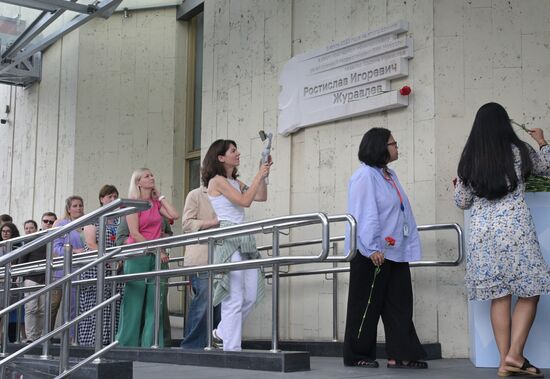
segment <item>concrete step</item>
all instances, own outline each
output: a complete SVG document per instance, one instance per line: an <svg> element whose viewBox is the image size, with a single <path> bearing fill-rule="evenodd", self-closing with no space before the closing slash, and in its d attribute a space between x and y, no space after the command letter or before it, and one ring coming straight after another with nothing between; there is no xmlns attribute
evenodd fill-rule
<svg viewBox="0 0 550 379"><path fill-rule="evenodd" d="M177 347L157 349L117 347L107 353L104 357L110 360L150 362L224 368L231 368L278 372L287 372L306 371L310 370L310 356L308 352L300 351L287 351L271 352L267 350L244 350L240 352L227 352L217 349L210 351L199 349L184 350ZM71 346L70 351L70 356L80 358L89 357L93 352L93 347ZM59 345L52 345L51 354L58 357L59 351ZM32 348L28 354L41 355L41 347ZM12 352L23 345L12 344L8 346L8 351Z"/></svg>
<svg viewBox="0 0 550 379"><path fill-rule="evenodd" d="M338 341L279 341L279 347L282 351L270 353L271 341L265 340L249 340L243 342L243 352L226 352L216 349L207 352L201 349L191 350L184 350L177 347L157 349L117 347L113 349L105 355L106 359L117 361L147 362L163 364L190 365L206 367L242 369L277 372L310 371L310 356L331 357L342 357L343 343ZM426 343L422 345L427 353L427 360L441 359L441 347L439 343ZM70 351L71 357L82 358L89 356L94 352L92 347L71 346ZM380 342L377 346L377 358L386 359L385 345ZM52 355L59 356L59 345L53 344L51 350ZM36 347L29 353L39 356L41 352L41 347ZM11 344L7 351L12 352L23 345ZM174 340L173 345L178 346L180 341Z"/></svg>
<svg viewBox="0 0 550 379"><path fill-rule="evenodd" d="M18 379L22 378L35 379L52 379L59 375L59 361L57 358L47 359L43 359L38 355L26 355L17 358L10 362L0 369L0 378L5 379ZM128 360L124 361L114 361L105 359L98 363L88 363L75 372L71 377L82 379L110 379L114 378L121 379L133 379L133 362ZM79 363L80 359L71 357L69 360L69 369Z"/></svg>
<svg viewBox="0 0 550 379"><path fill-rule="evenodd" d="M315 341L293 340L287 340L285 341L279 341L279 349L293 351L308 351L311 356L338 357L342 357L343 353L343 341ZM427 354L426 360L442 359L440 343L423 343L422 345ZM266 350L271 349L271 341L267 340L248 340L241 343L244 349ZM387 359L384 343L378 343L376 356L382 359Z"/></svg>

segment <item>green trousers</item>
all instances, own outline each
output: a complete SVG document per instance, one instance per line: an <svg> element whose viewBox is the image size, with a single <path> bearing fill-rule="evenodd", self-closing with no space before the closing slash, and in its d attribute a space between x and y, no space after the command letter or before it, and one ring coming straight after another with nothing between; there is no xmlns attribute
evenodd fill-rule
<svg viewBox="0 0 550 379"><path fill-rule="evenodd" d="M155 278L150 278L146 280L131 281L126 283L121 309L118 332L116 336L120 346L147 347L151 347L154 343L154 324L155 282ZM167 292L166 279L161 279L160 313L159 318L159 329L160 331L159 346L164 348L166 336L169 340L169 320L168 325L164 325L167 319ZM129 259L124 264L124 274L128 274L154 271L155 267L155 258L151 255L147 255L142 257ZM167 268L164 264L162 268Z"/></svg>

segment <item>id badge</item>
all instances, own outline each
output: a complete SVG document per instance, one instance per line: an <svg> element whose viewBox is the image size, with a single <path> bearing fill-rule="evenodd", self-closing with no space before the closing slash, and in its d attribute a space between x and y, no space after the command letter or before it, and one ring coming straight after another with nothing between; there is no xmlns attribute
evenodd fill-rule
<svg viewBox="0 0 550 379"><path fill-rule="evenodd" d="M403 233L404 237L408 237L409 235L409 227L407 223L404 223L403 228Z"/></svg>

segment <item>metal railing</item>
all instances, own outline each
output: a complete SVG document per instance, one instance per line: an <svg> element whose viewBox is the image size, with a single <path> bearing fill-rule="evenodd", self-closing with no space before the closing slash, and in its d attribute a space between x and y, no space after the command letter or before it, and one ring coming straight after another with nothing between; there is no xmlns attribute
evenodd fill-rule
<svg viewBox="0 0 550 379"><path fill-rule="evenodd" d="M338 274L343 273L349 273L350 267L336 267L338 254L337 242L346 240L344 236L331 238L331 242L333 242L332 249L334 253L333 258L333 267L310 270L297 271L278 274L282 277L290 277L319 275L324 274L326 279L333 281L333 289L332 326L333 332L332 341L338 341L338 315L337 311L338 297ZM464 258L464 238L462 228L457 223L444 223L438 224L419 225L417 228L419 232L433 231L452 230L456 232L457 236L457 257L453 260L425 260L410 262L409 266L413 268L420 267L448 267L459 266L462 262ZM300 246L318 243L318 240L311 240L309 241L303 241ZM268 250L272 246L262 246L260 249ZM333 274L332 279L325 276L328 274ZM266 278L270 278L271 274L266 274Z"/></svg>
<svg viewBox="0 0 550 379"><path fill-rule="evenodd" d="M245 234L258 233L272 233L272 240L277 244L280 230L301 226L321 224L322 228L321 253L316 256L275 257L241 262L202 266L187 267L168 270L157 270L152 272L121 275L116 277L103 278L108 282L113 281L129 281L154 277L159 278L173 276L179 276L202 272L208 272L211 277L215 272L270 266L281 264L297 264L323 261L327 257L329 249L329 222L327 216L322 213L309 214L280 217L211 230L207 230L153 241L147 241L122 247L123 252L116 254L115 259L127 259L153 250L157 252L157 260L160 259L158 252L161 248L166 248L201 243L209 243L213 246L214 241ZM346 216L341 218L350 224L350 229L355 233L355 220L351 217ZM278 297L276 293L273 297L275 310L273 314L278 315ZM93 284L93 279L74 281L80 284ZM276 349L278 337L276 332L273 338L274 349ZM158 334L156 338L154 346L158 346ZM13 307L19 305L14 303Z"/></svg>
<svg viewBox="0 0 550 379"><path fill-rule="evenodd" d="M213 275L218 272L272 266L272 273L267 275L272 279L272 351L278 351L279 333L278 305L279 297L279 277L326 274L331 273L335 275L341 272L349 271L349 267L335 267L324 269L284 273L279 270L280 266L317 262L327 262L336 266L338 262L350 261L356 253L356 222L350 215L327 216L321 213L281 217L242 224L224 228L207 230L119 247L105 250L103 257L97 252L82 254L74 261L81 265L95 265L100 258L102 263L110 259L120 260L132 258L153 251L156 255L157 269L152 272L121 275L103 278L104 282L130 281L154 277L156 282L155 301L157 308L160 296L160 277L184 276L207 271L209 278L208 335L208 349L212 349L212 285ZM209 262L212 262L213 248L216 241L239 235L257 233L272 234L272 245L260 246L258 250L273 250L273 257L239 262L187 267L165 270L160 270L160 249L206 242L209 247ZM454 229L458 237L458 257L453 261L423 261L411 263L411 267L440 266L456 266L463 260L463 242L462 231L457 224L419 225L419 231ZM304 241L297 241L281 244L278 237L282 230L314 224L322 224L322 238ZM329 257L330 242L341 241L343 237L330 237L329 222L346 222L350 225L351 241L350 249L343 255L336 254L337 250L333 245L333 255ZM280 248L290 248L317 244L321 244L321 252L316 256L279 256ZM337 278L333 277L333 339L337 339L337 320L336 316L337 294ZM14 269L15 275L43 270L42 266L24 264ZM155 342L153 347L158 347L159 337L158 330L159 312L155 312ZM100 281L99 279L75 280L72 284L91 285ZM95 327L97 332L102 329L102 324ZM96 345L101 343L101 338L96 337ZM98 303L100 297L98 289ZM96 355L99 351L96 346ZM14 304L11 309L18 305Z"/></svg>
<svg viewBox="0 0 550 379"><path fill-rule="evenodd" d="M6 363L27 351L22 349L7 358L8 330L7 314L12 310L17 308L45 293L44 331L49 338L42 338L28 345L27 348L31 348L43 342L43 359L49 359L50 338L56 333L47 333L50 329L50 313L51 297L50 290L63 284L65 293L62 299L62 311L63 327L59 330L61 334L60 367L59 372L62 377L68 370L69 327L76 321L69 322L70 314L71 282L73 277L92 267L97 266L97 303L101 303L96 308L96 338L97 334L98 322L102 323L102 308L115 299L114 297L103 303L104 261L117 253L116 250L105 255L105 230L107 218L120 216L148 209L152 205L147 201L124 199L118 199L61 227L42 233L40 237L30 235L5 241L2 245L8 252L0 258L0 267L4 267L3 274L4 284L3 288L4 298L3 308L0 312L0 316L5 318L2 342L2 348L1 357L7 357L0 361L0 369L4 368ZM99 236L97 256L96 260L71 273L72 263L72 248L69 244L64 246L65 252L63 259L65 276L52 284L52 265L45 263L45 284L43 288L9 306L11 290L11 265L13 261L46 245L47 249L46 262L52 262L52 244L54 240L63 236L78 228L89 224L99 219ZM37 238L26 244L12 251L15 242L23 242L32 238ZM99 346L96 342L96 355L102 348L100 335ZM121 207L127 208L117 209Z"/></svg>

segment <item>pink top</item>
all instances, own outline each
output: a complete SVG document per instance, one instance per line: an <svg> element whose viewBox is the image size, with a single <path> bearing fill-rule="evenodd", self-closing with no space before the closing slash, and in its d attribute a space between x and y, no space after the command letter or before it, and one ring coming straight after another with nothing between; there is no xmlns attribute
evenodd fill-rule
<svg viewBox="0 0 550 379"><path fill-rule="evenodd" d="M139 233L143 235L146 240L152 240L160 238L163 224L163 220L160 213L161 203L156 199L151 200L152 206L149 210L143 211L138 213ZM131 244L136 242L130 234L126 243Z"/></svg>

